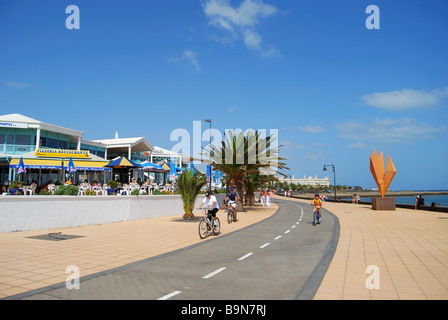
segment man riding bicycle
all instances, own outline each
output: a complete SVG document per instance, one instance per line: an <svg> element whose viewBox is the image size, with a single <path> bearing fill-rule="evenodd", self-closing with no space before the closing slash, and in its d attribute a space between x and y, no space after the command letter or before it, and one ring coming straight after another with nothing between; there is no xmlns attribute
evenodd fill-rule
<svg viewBox="0 0 448 320"><path fill-rule="evenodd" d="M236 216L236 203L238 199L238 195L237 192L234 191L234 188L230 188L229 191L230 191L227 195L225 201L225 202L229 200L232 201L233 201L233 203L229 203L228 206L232 206L231 207L233 211L234 221L237 221Z"/></svg>
<svg viewBox="0 0 448 320"><path fill-rule="evenodd" d="M320 222L321 215L320 210L322 205L322 201L319 194L315 194L315 200L314 198L310 204L310 205L314 205L315 210L317 210L319 219Z"/></svg>
<svg viewBox="0 0 448 320"><path fill-rule="evenodd" d="M199 209L205 204L208 209L208 217L207 217L210 221L213 216L213 222L216 218L216 213L218 212L219 208L219 206L216 197L209 191L207 191L204 199L198 208ZM214 226L214 221L213 224Z"/></svg>

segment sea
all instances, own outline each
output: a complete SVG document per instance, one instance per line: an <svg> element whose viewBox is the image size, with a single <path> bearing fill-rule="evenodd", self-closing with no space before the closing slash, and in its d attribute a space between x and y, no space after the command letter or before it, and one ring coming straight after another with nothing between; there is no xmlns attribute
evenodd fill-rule
<svg viewBox="0 0 448 320"><path fill-rule="evenodd" d="M425 203L426 204L431 205L433 202L438 204L443 207L448 207L448 195L433 195L429 196L423 196ZM416 197L418 193L417 191L415 196L397 197L395 197L397 205L398 204L415 204L416 198ZM361 201L367 201L371 202L371 198L362 198L361 196ZM348 199L346 200L352 200L350 199L352 198Z"/></svg>

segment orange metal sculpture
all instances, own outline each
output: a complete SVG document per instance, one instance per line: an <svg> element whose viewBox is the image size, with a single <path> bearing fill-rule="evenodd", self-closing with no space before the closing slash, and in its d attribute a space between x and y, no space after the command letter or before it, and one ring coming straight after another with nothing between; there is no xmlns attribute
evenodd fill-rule
<svg viewBox="0 0 448 320"><path fill-rule="evenodd" d="M389 155L388 158L386 168L386 173L384 173L384 165L383 154L382 150L378 157L376 149L372 154L370 158L370 169L374 179L380 191L382 198L384 198L384 195L387 190L397 171Z"/></svg>

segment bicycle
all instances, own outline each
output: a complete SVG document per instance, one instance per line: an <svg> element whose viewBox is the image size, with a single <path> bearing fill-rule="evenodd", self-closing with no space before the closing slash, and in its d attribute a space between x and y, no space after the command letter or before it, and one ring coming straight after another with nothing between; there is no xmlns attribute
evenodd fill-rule
<svg viewBox="0 0 448 320"><path fill-rule="evenodd" d="M315 227L317 224L321 224L321 217L319 217L319 212L315 206L313 213L314 218L313 222Z"/></svg>
<svg viewBox="0 0 448 320"><path fill-rule="evenodd" d="M211 222L208 218L208 208L204 208L204 217L199 223L198 229L199 235L201 239L205 239L211 231L214 235L218 235L220 232L220 221L218 217L217 216L214 220L212 217Z"/></svg>
<svg viewBox="0 0 448 320"><path fill-rule="evenodd" d="M233 222L231 221L235 222L237 221L237 217L236 210L234 215L233 209L231 205L232 204L236 203L236 201L229 200L228 203L227 220L229 224Z"/></svg>

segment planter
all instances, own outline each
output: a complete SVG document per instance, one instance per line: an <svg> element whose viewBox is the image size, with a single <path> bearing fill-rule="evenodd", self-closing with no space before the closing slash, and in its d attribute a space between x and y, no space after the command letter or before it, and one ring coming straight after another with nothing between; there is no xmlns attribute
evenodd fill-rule
<svg viewBox="0 0 448 320"><path fill-rule="evenodd" d="M8 189L8 192L13 195L16 195L17 191L19 194L22 194L22 190L20 189Z"/></svg>

